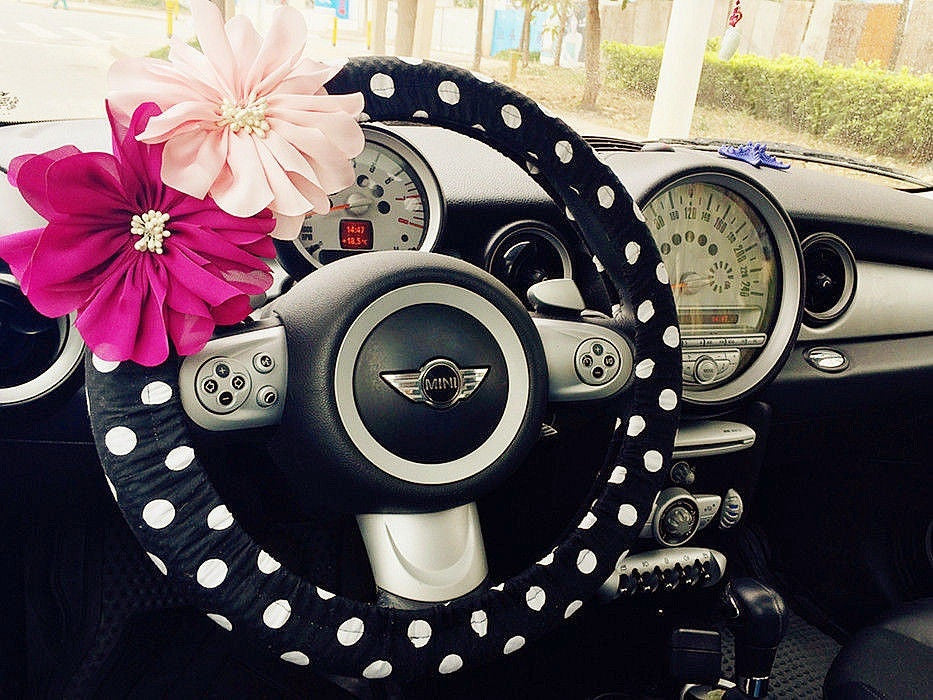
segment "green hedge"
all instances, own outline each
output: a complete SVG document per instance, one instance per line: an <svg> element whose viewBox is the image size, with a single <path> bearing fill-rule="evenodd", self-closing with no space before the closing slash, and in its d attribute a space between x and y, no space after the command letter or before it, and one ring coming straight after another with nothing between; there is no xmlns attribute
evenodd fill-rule
<svg viewBox="0 0 933 700"><path fill-rule="evenodd" d="M842 66L817 64L814 60L787 56L771 59L750 55L737 55L728 61L720 61L715 53L706 53L698 93L698 104L742 110L754 116L778 121L796 129L878 154L904 156L915 162L925 162L933 159L933 74L919 76L906 72L890 72L873 65ZM623 90L631 90L653 99L664 47L637 47L608 41L603 45L608 85Z"/></svg>

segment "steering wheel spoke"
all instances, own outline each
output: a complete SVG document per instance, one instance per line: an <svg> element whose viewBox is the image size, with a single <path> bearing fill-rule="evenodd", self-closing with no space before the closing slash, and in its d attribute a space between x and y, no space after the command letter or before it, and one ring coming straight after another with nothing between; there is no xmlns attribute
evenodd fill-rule
<svg viewBox="0 0 933 700"><path fill-rule="evenodd" d="M475 590L485 580L488 570L482 533L476 503L470 503L450 509L427 513L386 513L356 515L377 587L381 591L380 602L391 607L418 608L461 597Z"/></svg>
<svg viewBox="0 0 933 700"><path fill-rule="evenodd" d="M179 368L179 388L183 407L189 418L202 428L212 431L227 431L276 425L281 421L286 391L288 360L284 328L277 319L263 319L245 330L213 338L198 354L186 357Z"/></svg>

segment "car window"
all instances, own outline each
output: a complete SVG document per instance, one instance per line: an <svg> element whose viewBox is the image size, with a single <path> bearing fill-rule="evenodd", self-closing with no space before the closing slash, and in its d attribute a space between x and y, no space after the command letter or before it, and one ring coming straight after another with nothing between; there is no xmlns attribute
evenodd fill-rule
<svg viewBox="0 0 933 700"><path fill-rule="evenodd" d="M324 61L369 53L419 56L479 70L533 97L583 133L641 141L650 138L701 140L710 149L722 142L767 142L784 155L821 153L862 162L862 171L886 167L910 174L917 182L896 184L903 187L933 180L933 53L933 3L913 1L623 0L289 0L303 14L309 34L306 54ZM126 56L167 56L169 36L188 41L195 33L185 0L2 0L4 19L0 26L0 120L7 122L103 116L107 69L115 58ZM279 0L218 0L227 16L246 15L262 32L268 27ZM696 98L664 103L664 95L696 92ZM662 70L667 45L673 70ZM670 117L687 117L682 126Z"/></svg>

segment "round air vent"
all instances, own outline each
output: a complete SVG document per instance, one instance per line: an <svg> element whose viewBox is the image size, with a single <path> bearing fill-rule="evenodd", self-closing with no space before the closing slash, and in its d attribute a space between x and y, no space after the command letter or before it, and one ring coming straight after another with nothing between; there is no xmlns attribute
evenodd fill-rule
<svg viewBox="0 0 933 700"><path fill-rule="evenodd" d="M852 301L856 286L856 268L853 254L844 241L834 234L822 232L810 236L801 243L804 260L806 284L804 304L805 320L808 325L815 326L827 324L843 314Z"/></svg>
<svg viewBox="0 0 933 700"><path fill-rule="evenodd" d="M528 306L526 291L534 284L549 279L572 278L572 270L570 254L556 231L542 222L528 220L513 223L498 231L491 239L486 249L485 266L488 271L501 281L520 299Z"/></svg>
<svg viewBox="0 0 933 700"><path fill-rule="evenodd" d="M0 407L25 404L45 396L61 385L76 371L81 361L83 343L68 317L49 319L36 312L21 291L14 277L0 273Z"/></svg>

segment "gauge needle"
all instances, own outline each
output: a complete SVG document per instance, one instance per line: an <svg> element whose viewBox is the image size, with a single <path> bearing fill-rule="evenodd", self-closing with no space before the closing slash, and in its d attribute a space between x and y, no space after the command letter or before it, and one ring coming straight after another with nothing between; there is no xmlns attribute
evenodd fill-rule
<svg viewBox="0 0 933 700"><path fill-rule="evenodd" d="M687 294L697 293L702 287L707 286L713 283L714 279L712 275L705 277L701 277L697 272L689 272L682 274L680 282L670 285L674 291L681 290Z"/></svg>

